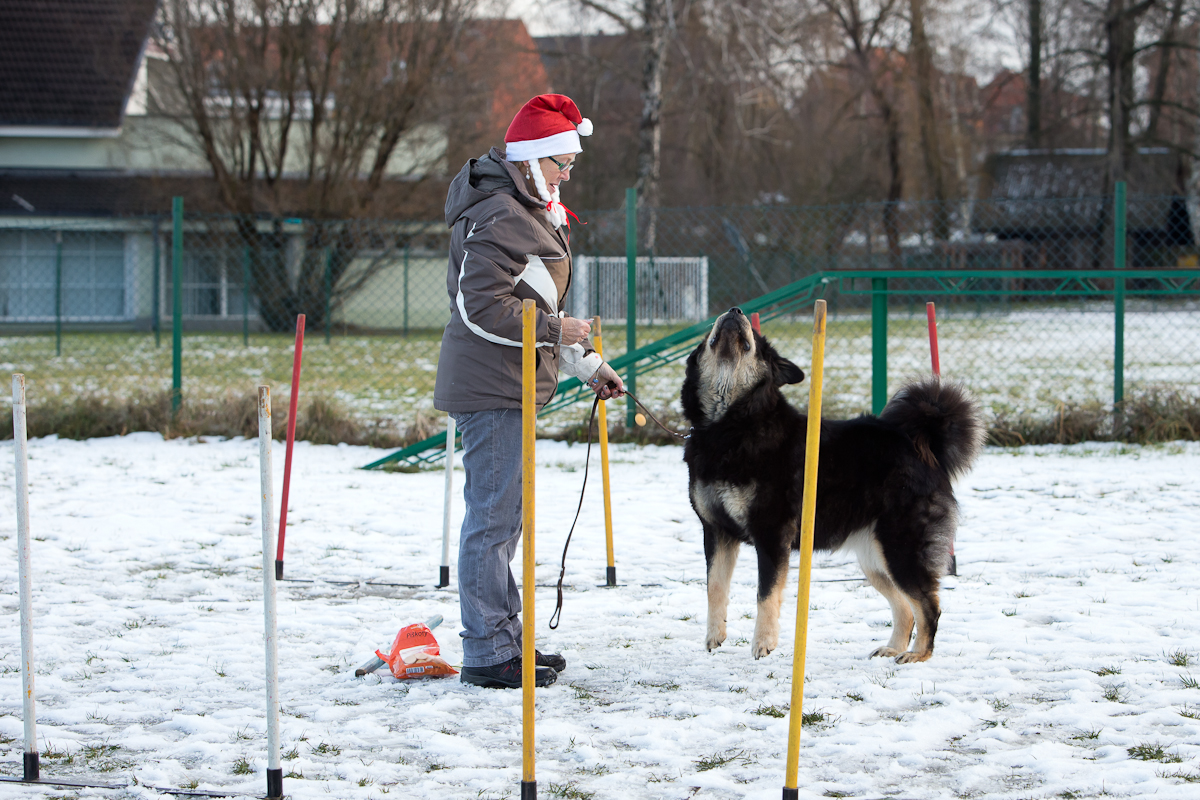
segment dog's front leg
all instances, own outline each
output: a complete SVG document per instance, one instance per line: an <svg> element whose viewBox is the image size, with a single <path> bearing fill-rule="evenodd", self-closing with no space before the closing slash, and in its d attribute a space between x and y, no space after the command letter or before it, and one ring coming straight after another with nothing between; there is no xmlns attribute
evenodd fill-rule
<svg viewBox="0 0 1200 800"><path fill-rule="evenodd" d="M789 566L788 550L784 549L780 551L760 543L757 548L759 579L757 614L752 645L752 652L756 660L767 655L777 647L779 636L779 614Z"/></svg>
<svg viewBox="0 0 1200 800"><path fill-rule="evenodd" d="M722 644L726 638L726 618L732 574L738 557L740 542L708 522L703 522L707 569L708 618L707 623L706 650L711 651Z"/></svg>

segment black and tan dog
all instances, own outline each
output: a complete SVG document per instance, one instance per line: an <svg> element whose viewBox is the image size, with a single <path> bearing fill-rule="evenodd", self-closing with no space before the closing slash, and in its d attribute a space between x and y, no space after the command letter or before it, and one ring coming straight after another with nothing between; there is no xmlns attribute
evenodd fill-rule
<svg viewBox="0 0 1200 800"><path fill-rule="evenodd" d="M822 421L815 526L816 550L854 549L867 579L890 603L894 622L890 641L871 655L895 657L899 664L930 659L939 617L938 581L947 568L958 517L951 481L969 470L982 445L984 429L978 408L961 387L932 378L903 387L877 417L865 415L848 421ZM754 544L758 563L758 608L751 652L759 659L777 647L779 613L791 549L798 549L807 419L783 397L780 386L802 382L805 374L756 333L742 311L735 307L718 318L710 334L689 357L682 395L683 411L694 427L683 456L689 467L691 502L703 525L708 587L707 649L711 650L725 641L730 582L741 543ZM917 636L912 650L908 650L915 622Z"/></svg>

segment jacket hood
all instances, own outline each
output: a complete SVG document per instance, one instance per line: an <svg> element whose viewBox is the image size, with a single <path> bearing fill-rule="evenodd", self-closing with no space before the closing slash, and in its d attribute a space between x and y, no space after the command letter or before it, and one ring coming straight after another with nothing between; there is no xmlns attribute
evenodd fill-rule
<svg viewBox="0 0 1200 800"><path fill-rule="evenodd" d="M480 158L468 161L452 181L449 188L445 206L446 224L451 228L468 209L497 192L511 195L524 205L531 208L543 208L545 203L531 195L517 165L505 160L504 151L493 147L489 153Z"/></svg>

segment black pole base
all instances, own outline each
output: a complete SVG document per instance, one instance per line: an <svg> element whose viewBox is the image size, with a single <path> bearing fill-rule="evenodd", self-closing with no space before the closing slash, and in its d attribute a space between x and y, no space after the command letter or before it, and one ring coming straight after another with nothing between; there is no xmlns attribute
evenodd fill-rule
<svg viewBox="0 0 1200 800"><path fill-rule="evenodd" d="M957 562L956 555L951 554L950 559L950 566L948 574L951 576L957 576Z"/></svg>
<svg viewBox="0 0 1200 800"><path fill-rule="evenodd" d="M615 566L606 567L606 585L609 587L617 587L616 570Z"/></svg>
<svg viewBox="0 0 1200 800"><path fill-rule="evenodd" d="M38 781L40 777L39 753L35 752L23 752L23 780L28 781Z"/></svg>
<svg viewBox="0 0 1200 800"><path fill-rule="evenodd" d="M522 781L521 784L520 800L536 800L537 796L536 781Z"/></svg>
<svg viewBox="0 0 1200 800"><path fill-rule="evenodd" d="M276 559L275 564L275 580L283 580L284 572L284 564L283 560Z"/></svg>
<svg viewBox="0 0 1200 800"><path fill-rule="evenodd" d="M282 768L276 769L267 769L267 791L266 796L267 800L278 800L283 797L282 782L283 778L282 773Z"/></svg>
<svg viewBox="0 0 1200 800"><path fill-rule="evenodd" d="M782 800L798 800L798 788L792 788L784 787L782 791Z"/></svg>
<svg viewBox="0 0 1200 800"><path fill-rule="evenodd" d="M439 581L435 588L444 588L449 586L449 565L442 565L439 569Z"/></svg>

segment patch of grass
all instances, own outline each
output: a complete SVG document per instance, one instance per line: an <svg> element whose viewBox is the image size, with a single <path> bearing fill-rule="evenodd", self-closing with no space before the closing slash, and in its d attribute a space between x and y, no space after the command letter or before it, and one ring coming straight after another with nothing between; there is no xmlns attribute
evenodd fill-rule
<svg viewBox="0 0 1200 800"><path fill-rule="evenodd" d="M1200 681L1199 681L1189 673L1180 676L1181 683L1184 688L1193 689L1200 689Z"/></svg>
<svg viewBox="0 0 1200 800"><path fill-rule="evenodd" d="M1015 446L1033 444L1073 444L1090 441L1117 441L1144 444L1182 440L1196 441L1200 436L1200 401L1192 394L1184 391L1155 389L1125 398L1116 415L1110 405L1096 401L1081 403L1060 401L1052 415L1036 415L1029 412L1014 413L1002 410L995 417L988 432L988 444Z"/></svg>
<svg viewBox="0 0 1200 800"><path fill-rule="evenodd" d="M989 701L989 704L994 710L998 712L1009 708L1011 704L1007 701L999 698L995 698Z"/></svg>
<svg viewBox="0 0 1200 800"><path fill-rule="evenodd" d="M850 692L845 695L847 699L856 702L864 702L864 696L860 693L854 692Z"/></svg>
<svg viewBox="0 0 1200 800"><path fill-rule="evenodd" d="M763 705L751 712L756 715L766 716L774 718L783 718L788 715L788 706L767 705Z"/></svg>
<svg viewBox="0 0 1200 800"><path fill-rule="evenodd" d="M1088 741L1098 740L1103 730L1097 728L1093 728L1085 731L1081 731L1077 734L1071 736L1071 740Z"/></svg>
<svg viewBox="0 0 1200 800"><path fill-rule="evenodd" d="M81 748L81 753L85 759L89 760L103 758L111 756L119 750L118 746L105 743L104 744L86 745Z"/></svg>
<svg viewBox="0 0 1200 800"><path fill-rule="evenodd" d="M239 757L234 763L232 771L234 775L249 775L254 773L253 765L244 757Z"/></svg>
<svg viewBox="0 0 1200 800"><path fill-rule="evenodd" d="M64 764L74 764L74 755L64 748L63 750L56 750L53 744L47 743L46 748L41 755L42 759L58 761Z"/></svg>
<svg viewBox="0 0 1200 800"><path fill-rule="evenodd" d="M593 800L595 793L585 791L579 788L577 782L554 783L552 782L547 785L547 793L552 797L565 798L568 800Z"/></svg>
<svg viewBox="0 0 1200 800"><path fill-rule="evenodd" d="M650 681L638 681L637 685L649 688L656 688L665 691L672 691L677 690L681 687L678 683L672 680L658 682Z"/></svg>
<svg viewBox="0 0 1200 800"><path fill-rule="evenodd" d="M707 771L718 768L730 763L738 762L746 765L750 761L743 750L731 750L729 751L714 753L714 754L700 759L694 762L698 772Z"/></svg>
<svg viewBox="0 0 1200 800"><path fill-rule="evenodd" d="M27 420L30 438L56 434L62 439L81 439L123 435L140 431L156 432L168 438L257 436L257 394L230 391L218 397L196 398L186 395L177 413L172 414L169 390L118 399L98 395L68 396L53 395L42 402L30 405ZM399 448L434 435L441 424L440 417L418 410L409 425L402 428L386 418L362 418L331 397L317 394L302 399L296 422L296 439L319 444L359 444L385 448ZM286 435L288 403L287 395L281 392L272 401L275 434L281 439ZM11 438L12 432L0 429L0 440Z"/></svg>
<svg viewBox="0 0 1200 800"><path fill-rule="evenodd" d="M816 727L832 725L836 722L838 718L828 714L822 710L818 709L812 711L802 713L801 721L803 726Z"/></svg>
<svg viewBox="0 0 1200 800"><path fill-rule="evenodd" d="M1118 703L1124 703L1128 696L1128 689L1123 685L1114 683L1103 686L1103 697L1107 700Z"/></svg>
<svg viewBox="0 0 1200 800"><path fill-rule="evenodd" d="M1182 763L1182 758L1176 754L1168 753L1161 744L1143 743L1127 748L1127 753L1131 758L1144 761L1156 761L1166 763Z"/></svg>
<svg viewBox="0 0 1200 800"><path fill-rule="evenodd" d="M1200 720L1200 709L1192 707L1185 703L1179 712L1180 716L1187 718Z"/></svg>
<svg viewBox="0 0 1200 800"><path fill-rule="evenodd" d="M339 746L330 744L324 742L320 742L317 746L313 748L313 752L324 755L331 755L336 756L340 755L341 749Z"/></svg>
<svg viewBox="0 0 1200 800"><path fill-rule="evenodd" d="M287 779L296 779L301 780L306 779L302 771L290 770L284 777Z"/></svg>
<svg viewBox="0 0 1200 800"><path fill-rule="evenodd" d="M294 746L291 750L283 754L282 758L286 760L294 760L299 758L300 754L298 748Z"/></svg>
<svg viewBox="0 0 1200 800"><path fill-rule="evenodd" d="M1121 667L1117 666L1109 666L1107 667L1103 667L1097 670L1093 670L1094 674L1101 677L1121 674Z"/></svg>
<svg viewBox="0 0 1200 800"><path fill-rule="evenodd" d="M1161 778L1171 778L1180 779L1189 783L1200 783L1200 771L1188 773L1181 770L1177 770L1173 772L1159 771L1155 774Z"/></svg>
<svg viewBox="0 0 1200 800"><path fill-rule="evenodd" d="M181 784L181 788L186 789L191 789L193 790L198 788L200 783L198 779L193 779Z"/></svg>
<svg viewBox="0 0 1200 800"><path fill-rule="evenodd" d="M1191 665L1192 661L1190 655L1186 650L1178 649L1167 655L1170 664L1177 667L1187 667Z"/></svg>

